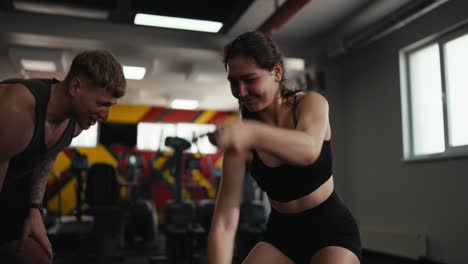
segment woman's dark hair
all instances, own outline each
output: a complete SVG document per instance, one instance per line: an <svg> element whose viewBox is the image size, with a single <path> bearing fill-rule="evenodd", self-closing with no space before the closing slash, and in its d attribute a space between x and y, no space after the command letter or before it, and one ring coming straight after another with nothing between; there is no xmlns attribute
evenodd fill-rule
<svg viewBox="0 0 468 264"><path fill-rule="evenodd" d="M295 107L295 103L290 101L289 99L302 90L289 88L286 84L284 62L284 58L282 53L276 44L266 35L257 31L250 32L247 32L242 34L225 46L223 62L226 70L227 68L227 64L229 60L235 57L242 56L253 58L258 66L262 69L269 71L273 70L274 66L278 64L281 68L283 73L280 82L280 96L289 104ZM239 100L240 110L243 118L254 119L256 115L245 108Z"/></svg>

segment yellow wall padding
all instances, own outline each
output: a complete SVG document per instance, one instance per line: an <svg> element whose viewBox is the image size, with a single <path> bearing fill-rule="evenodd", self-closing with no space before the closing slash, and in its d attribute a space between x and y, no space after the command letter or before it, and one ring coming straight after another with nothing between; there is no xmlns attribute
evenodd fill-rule
<svg viewBox="0 0 468 264"><path fill-rule="evenodd" d="M194 123L202 124L206 123L217 113L216 111L208 110L200 114L194 121Z"/></svg>
<svg viewBox="0 0 468 264"><path fill-rule="evenodd" d="M201 171L197 169L192 169L191 172L195 181L196 182L202 186L206 188L207 192L208 198L213 199L215 198L215 191L212 185L204 176L201 172Z"/></svg>
<svg viewBox="0 0 468 264"><path fill-rule="evenodd" d="M190 193L184 188L182 188L182 194L183 200L187 200L188 201L192 200Z"/></svg>
<svg viewBox="0 0 468 264"><path fill-rule="evenodd" d="M72 178L65 186L62 186L58 193L48 201L49 205L48 206L51 211L61 210L62 214L66 215L70 213L75 209L76 205L76 179ZM78 152L87 156L90 165L101 162L110 164L117 167L118 163L114 156L110 153L106 147L100 145L94 148L77 148ZM62 152L58 156L53 171L54 173L50 175L48 180L50 184L51 183L56 180L55 176L66 170L70 166L71 162L67 155ZM61 199L61 208L59 208L59 194ZM124 190L121 195L125 197L127 194Z"/></svg>
<svg viewBox="0 0 468 264"><path fill-rule="evenodd" d="M63 152L60 152L57 157L56 161L54 164L53 168L53 172L56 176L57 175L64 171L71 165L71 161L67 155Z"/></svg>
<svg viewBox="0 0 468 264"><path fill-rule="evenodd" d="M222 168L223 160L223 156L221 156L215 163L215 167L218 168Z"/></svg>
<svg viewBox="0 0 468 264"><path fill-rule="evenodd" d="M175 185L175 177L170 174L170 170L168 169L167 169L162 172L163 179L164 177L165 182L171 185ZM191 200L191 197L188 191L184 188L182 188L182 198L185 200Z"/></svg>
<svg viewBox="0 0 468 264"><path fill-rule="evenodd" d="M140 120L151 108L150 106L123 105L116 104L118 105L112 106L108 118L108 122L125 123L137 124Z"/></svg>
<svg viewBox="0 0 468 264"><path fill-rule="evenodd" d="M126 184L128 183L127 179L123 176L122 175L118 175L118 181L119 183L123 183L123 186L120 187L120 198L123 199L127 199L129 197L130 189Z"/></svg>
<svg viewBox="0 0 468 264"><path fill-rule="evenodd" d="M227 117L226 117L225 121L232 121L240 118L240 115L237 113L233 113L231 114Z"/></svg>
<svg viewBox="0 0 468 264"><path fill-rule="evenodd" d="M163 179L164 177L165 182L169 183L171 185L175 184L175 178L171 175L169 170L164 170L162 173Z"/></svg>
<svg viewBox="0 0 468 264"><path fill-rule="evenodd" d="M60 152L57 157L56 161L54 164L52 172L49 176L48 179L48 184L51 184L58 179L56 178L59 177L61 173L67 169L71 164L71 160L68 157L64 152Z"/></svg>
<svg viewBox="0 0 468 264"><path fill-rule="evenodd" d="M53 197L48 201L48 206L49 210L54 211L60 210L62 215L67 215L72 213L76 206L76 179L72 178L66 185L62 187L59 193ZM59 199L61 199L61 208L59 208Z"/></svg>
<svg viewBox="0 0 468 264"><path fill-rule="evenodd" d="M88 159L89 164L91 165L95 163L107 163L112 165L117 168L118 162L114 157L108 150L107 148L102 145L100 145L94 148L78 148L77 150L82 154L86 155Z"/></svg>
<svg viewBox="0 0 468 264"><path fill-rule="evenodd" d="M161 169L164 165L168 159L168 157L161 156L157 158L153 161L153 168L157 169Z"/></svg>

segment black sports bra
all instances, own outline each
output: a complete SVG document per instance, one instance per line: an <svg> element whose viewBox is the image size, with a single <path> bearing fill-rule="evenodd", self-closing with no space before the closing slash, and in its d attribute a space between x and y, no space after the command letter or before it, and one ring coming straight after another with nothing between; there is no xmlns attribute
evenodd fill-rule
<svg viewBox="0 0 468 264"><path fill-rule="evenodd" d="M329 179L332 175L332 162L331 141L324 141L321 150L320 154L317 160L311 164L306 166L297 166L288 164L284 164L275 167L271 167L267 165L262 161L257 152L253 149L253 157L251 163L251 172L258 185L264 190L271 199L280 202L287 202L295 200L305 196L317 189ZM297 123L295 113L295 109L293 109L294 128Z"/></svg>
<svg viewBox="0 0 468 264"><path fill-rule="evenodd" d="M324 141L322 147L319 157L315 162L307 166L299 166L284 164L276 167L272 167L265 165L258 155L256 151L253 151L253 158L251 164L251 172L258 185L264 190L271 199L280 202L287 202L295 200L305 196L317 189L331 177L332 173L332 164L331 141Z"/></svg>

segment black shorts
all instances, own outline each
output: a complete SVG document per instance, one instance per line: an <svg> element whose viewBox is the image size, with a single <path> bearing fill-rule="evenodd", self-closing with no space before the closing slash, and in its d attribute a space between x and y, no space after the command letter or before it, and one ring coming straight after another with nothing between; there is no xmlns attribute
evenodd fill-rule
<svg viewBox="0 0 468 264"><path fill-rule="evenodd" d="M0 209L2 212L0 218L0 245L13 240L17 240L21 238L24 221L29 210L27 207L30 195L30 184L29 179L23 179L12 182L5 178L4 186L0 192Z"/></svg>
<svg viewBox="0 0 468 264"><path fill-rule="evenodd" d="M264 241L274 246L296 263L309 263L312 256L314 255L321 249L328 246L336 246L343 247L350 250L361 260L361 246L359 230L355 220L347 206L342 201L334 191L331 196L321 204L315 207L299 213L291 214L286 214L280 213L272 208L267 225L267 229Z"/></svg>

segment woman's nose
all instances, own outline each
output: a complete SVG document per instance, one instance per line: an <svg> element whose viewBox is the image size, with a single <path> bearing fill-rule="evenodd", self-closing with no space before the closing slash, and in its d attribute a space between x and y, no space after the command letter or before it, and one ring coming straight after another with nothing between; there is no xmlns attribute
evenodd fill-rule
<svg viewBox="0 0 468 264"><path fill-rule="evenodd" d="M238 96L240 97L244 97L248 95L248 92L246 86L244 84L240 83L239 86L239 91Z"/></svg>

